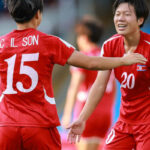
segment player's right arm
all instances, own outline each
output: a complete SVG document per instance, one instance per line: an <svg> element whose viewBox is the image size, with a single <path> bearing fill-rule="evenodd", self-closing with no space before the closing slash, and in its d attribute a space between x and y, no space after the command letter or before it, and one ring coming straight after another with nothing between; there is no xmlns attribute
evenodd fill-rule
<svg viewBox="0 0 150 150"><path fill-rule="evenodd" d="M136 53L128 53L122 57L105 57L87 56L77 51L74 51L72 55L69 58L67 62L69 65L73 65L74 66L83 68L93 70L106 70L114 68L121 66L134 64L137 63L145 64L147 60L146 59L143 55Z"/></svg>
<svg viewBox="0 0 150 150"><path fill-rule="evenodd" d="M68 136L68 140L72 143L76 142L76 140L78 136L80 137L84 129L85 123L86 121L92 113L102 98L105 92L108 81L110 76L111 70L106 70L108 71L101 71L99 72L97 77L91 89L90 90L86 103L79 116L78 119L69 126L68 125L68 129L70 129L69 135Z"/></svg>

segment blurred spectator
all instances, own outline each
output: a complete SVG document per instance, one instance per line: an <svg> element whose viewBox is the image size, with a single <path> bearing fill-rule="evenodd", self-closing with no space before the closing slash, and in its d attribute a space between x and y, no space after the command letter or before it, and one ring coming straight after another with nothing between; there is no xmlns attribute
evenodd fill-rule
<svg viewBox="0 0 150 150"><path fill-rule="evenodd" d="M82 135L81 141L77 145L77 149L80 150L98 150L99 146L103 147L102 146L103 140L107 132L110 127L112 119L112 108L115 98L116 85L114 79L113 75L112 75L109 81L106 92L102 100L86 123L86 127ZM69 87L67 94L66 103L63 116L62 118L62 122L63 126L67 127L71 120L72 112L74 106L74 119L78 117L86 101L88 93L92 85L95 80L97 75L97 71L93 71L74 67L70 67L71 75L71 79ZM83 53L90 56L99 56L100 54L100 48L98 44L102 35L102 31L103 29L101 23L97 20L88 16L85 16L79 23L76 27L76 31L77 35L76 40L79 50Z"/></svg>

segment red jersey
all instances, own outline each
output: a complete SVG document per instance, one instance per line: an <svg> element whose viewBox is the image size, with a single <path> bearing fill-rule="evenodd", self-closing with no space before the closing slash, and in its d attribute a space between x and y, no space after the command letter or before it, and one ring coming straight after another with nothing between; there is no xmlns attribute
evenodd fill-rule
<svg viewBox="0 0 150 150"><path fill-rule="evenodd" d="M83 82L81 84L79 88L78 94L77 95L77 99L81 101L85 101L87 97L89 90L91 87L96 78L97 74L97 71L89 70L81 68L73 67L71 65L70 69L71 73L78 72L80 72L85 75L83 76L85 77ZM90 56L99 56L100 52L100 48L96 48L94 49L93 49L89 52L81 52L84 54Z"/></svg>
<svg viewBox="0 0 150 150"><path fill-rule="evenodd" d="M81 84L79 88L79 90L77 96L77 100L82 101L83 101L83 102L87 100L87 98L89 91L95 80L97 76L98 71L83 69L84 68L71 67L71 73L76 72L80 72L85 75L83 76L85 77L83 82ZM109 81L107 86L106 91L103 97L104 97L103 100L99 106L99 110L100 109L107 111L107 112L112 110L112 108L114 101L114 97L116 90L116 85L114 79L114 75L112 74ZM100 48L95 48L88 52L81 52L84 53L85 55L92 56L99 56L100 54ZM109 101L106 101L105 98L106 97L108 96L111 97Z"/></svg>
<svg viewBox="0 0 150 150"><path fill-rule="evenodd" d="M126 66L119 67L114 69L115 75L115 76L120 83L121 85L121 95L122 93L121 101L120 116L119 120L125 121L129 123L150 123L150 35L145 33L141 31L140 33L141 35L140 41L135 51L133 52L142 54L148 61L145 65L137 64ZM124 43L124 37L120 35L115 35L104 43L103 48L103 56L110 57L121 57L125 54Z"/></svg>
<svg viewBox="0 0 150 150"><path fill-rule="evenodd" d="M54 64L65 65L68 59L75 49L70 45L64 41L56 37L45 34L37 30L33 29L27 29L25 30L16 30L4 36L0 37L0 81L1 99L0 106L0 126L27 126L50 127L54 127L60 124L59 121L56 108L52 85L52 72Z"/></svg>

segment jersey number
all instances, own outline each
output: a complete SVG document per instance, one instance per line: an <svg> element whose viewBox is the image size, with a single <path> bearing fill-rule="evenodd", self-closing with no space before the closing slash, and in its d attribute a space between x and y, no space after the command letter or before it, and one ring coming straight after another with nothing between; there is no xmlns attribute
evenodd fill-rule
<svg viewBox="0 0 150 150"><path fill-rule="evenodd" d="M20 72L18 73L23 74L24 74L30 77L32 82L31 86L29 87L31 88L26 89L24 88L22 83L21 82L17 82L16 85L17 89L20 91L25 93L30 92L37 86L38 82L38 74L32 67L24 65L24 62L37 61L38 61L39 57L39 53L35 53L33 54L23 54L22 56L20 68ZM6 90L2 93L7 94L15 94L18 92L13 89L13 78L14 70L16 59L16 54L11 57L7 59L4 60L6 61L8 65L7 74L7 83Z"/></svg>
<svg viewBox="0 0 150 150"><path fill-rule="evenodd" d="M124 72L121 77L124 78L124 79L121 84L121 87L131 89L133 89L135 85L135 78L134 74L131 74L127 75L127 72Z"/></svg>

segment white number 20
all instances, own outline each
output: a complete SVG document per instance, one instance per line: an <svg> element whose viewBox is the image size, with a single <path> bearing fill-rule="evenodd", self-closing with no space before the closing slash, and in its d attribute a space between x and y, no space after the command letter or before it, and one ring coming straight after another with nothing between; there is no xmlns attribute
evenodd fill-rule
<svg viewBox="0 0 150 150"><path fill-rule="evenodd" d="M21 82L17 82L16 85L17 89L22 92L27 93L32 91L37 86L38 82L38 74L32 67L24 65L24 62L37 61L38 61L39 57L39 53L35 53L33 54L23 54L22 56L20 68L20 72L18 73L23 74L24 74L30 77L32 82L31 86L29 87L31 88L26 89L24 88L22 83ZM4 60L6 61L8 65L7 74L7 83L6 90L2 93L7 94L15 94L18 92L13 89L13 78L14 70L16 59L16 54L11 57L7 59Z"/></svg>
<svg viewBox="0 0 150 150"><path fill-rule="evenodd" d="M124 78L124 79L121 84L121 87L126 88L133 89L135 85L135 78L134 74L130 73L132 74L127 75L127 72L124 72L121 77Z"/></svg>

